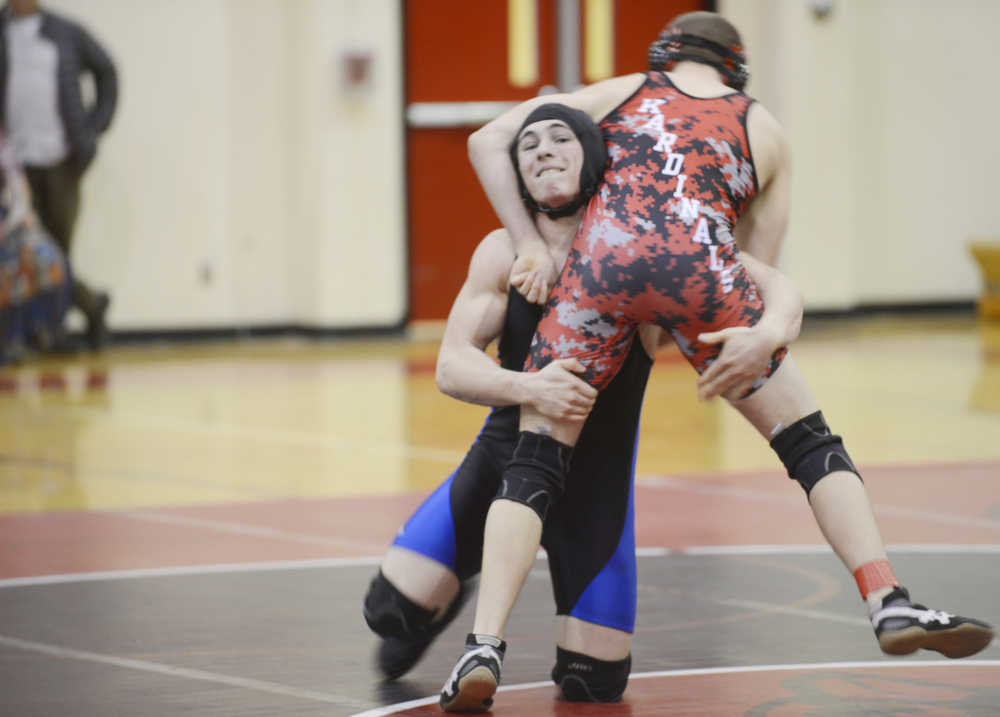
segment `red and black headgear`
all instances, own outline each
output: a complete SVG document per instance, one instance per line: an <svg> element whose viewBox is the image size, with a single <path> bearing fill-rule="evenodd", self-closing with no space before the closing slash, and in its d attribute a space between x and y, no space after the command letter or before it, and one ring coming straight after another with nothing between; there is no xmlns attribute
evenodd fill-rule
<svg viewBox="0 0 1000 717"><path fill-rule="evenodd" d="M657 71L669 71L678 61L687 60L708 64L716 68L722 74L725 84L740 91L744 89L749 78L746 56L738 30L727 20L716 13L698 11L683 14L676 17L662 30L650 47L648 53L649 69Z"/></svg>

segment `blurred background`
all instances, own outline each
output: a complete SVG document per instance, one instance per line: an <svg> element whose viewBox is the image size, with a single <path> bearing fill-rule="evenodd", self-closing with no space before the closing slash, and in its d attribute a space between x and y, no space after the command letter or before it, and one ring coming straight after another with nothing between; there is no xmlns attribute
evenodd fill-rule
<svg viewBox="0 0 1000 717"><path fill-rule="evenodd" d="M1000 151L993 127L998 103L991 82L1000 5L990 0L718 0L510 0L499 2L440 0L50 0L45 6L79 20L102 42L117 64L120 82L119 110L86 179L73 259L80 272L113 292L109 324L115 335L226 329L298 328L328 332L396 328L445 318L476 242L498 224L465 158L466 135L509 102L529 98L548 85L565 88L644 68L646 48L662 25L677 12L708 7L728 16L743 32L751 67L750 91L786 126L793 150L794 181L791 225L779 266L801 284L808 312L842 311L875 306L972 305L983 284L966 245L972 237L1000 234L1000 204L993 196Z"/></svg>
<svg viewBox="0 0 1000 717"><path fill-rule="evenodd" d="M359 606L373 568L405 518L460 462L490 409L456 401L438 391L433 374L441 331L476 244L498 224L466 158L467 135L514 102L645 68L647 47L670 18L688 10L716 9L742 30L752 74L748 88L787 128L793 161L791 221L778 266L801 286L807 310L803 331L792 350L831 426L841 435L862 472L889 547L924 544L983 555L1000 553L1000 320L1000 227L996 73L997 0L61 0L44 0L41 6L79 22L109 52L118 72L118 107L83 183L70 268L112 297L106 319L113 340L101 350L28 354L0 366L0 692L18 715L324 714L344 717L370 707L436 693L458 638L441 647L406 693L381 692ZM674 346L659 353L646 393L636 468L637 543L654 553L749 545L825 546L801 495L766 442L723 401L699 402L692 370ZM640 616L653 636L637 646L636 670L719 665L731 652L673 656L658 630L674 621L671 604L699 604L716 588L709 565L688 592L641 585ZM996 624L996 570L948 557L947 567L922 582L969 589L968 612ZM871 659L870 631L860 615L832 620L843 641L811 646L834 659ZM803 658L800 643L783 653L767 643L792 629L755 629L744 664L783 664ZM549 665L549 639L538 638L537 654L509 672L512 682L544 679ZM846 615L856 615L854 587L829 555L830 586ZM549 623L551 606L539 582L526 629ZM995 272L989 286L969 247L974 242ZM74 308L68 325L89 338L89 322ZM738 575L763 574L749 556ZM284 577L305 565L305 585ZM260 691L284 695L273 708ZM208 678L229 692L198 688ZM177 667L201 670L192 683ZM672 581L679 563L663 560Z"/></svg>
<svg viewBox="0 0 1000 717"><path fill-rule="evenodd" d="M968 245L975 241L1000 254L1000 203L993 198L1000 148L993 127L998 102L990 81L1000 4L989 0L748 0L708 2L695 0L51 0L42 6L78 21L107 49L118 69L118 108L86 176L71 258L74 270L113 296L107 318L114 341L106 352L33 356L0 372L0 509L110 507L431 489L460 459L486 411L440 395L433 381L437 342L475 245L497 222L465 155L468 134L515 101L645 68L647 47L671 16L694 9L717 9L743 32L752 71L749 89L785 124L794 155L791 222L779 266L801 286L808 314L795 352L830 421L841 427L861 464L993 459L1000 402L1000 324L976 309L988 290ZM766 443L722 402L698 403L691 371L672 347L660 355L644 415L639 473L658 476L673 471L773 470L778 466ZM73 309L68 324L81 331L85 317Z"/></svg>

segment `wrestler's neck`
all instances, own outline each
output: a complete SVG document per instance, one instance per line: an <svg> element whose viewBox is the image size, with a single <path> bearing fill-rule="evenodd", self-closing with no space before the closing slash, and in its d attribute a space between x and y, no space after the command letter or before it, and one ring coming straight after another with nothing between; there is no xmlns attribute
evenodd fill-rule
<svg viewBox="0 0 1000 717"><path fill-rule="evenodd" d="M732 93L733 89L723 83L721 73L713 67L707 64L691 61L680 61L667 73L674 85L683 92L689 95L706 98L719 96Z"/></svg>
<svg viewBox="0 0 1000 717"><path fill-rule="evenodd" d="M548 246L551 253L555 256L565 256L572 244L584 212L584 207L572 215L555 219L543 214L536 214L535 224L540 234Z"/></svg>

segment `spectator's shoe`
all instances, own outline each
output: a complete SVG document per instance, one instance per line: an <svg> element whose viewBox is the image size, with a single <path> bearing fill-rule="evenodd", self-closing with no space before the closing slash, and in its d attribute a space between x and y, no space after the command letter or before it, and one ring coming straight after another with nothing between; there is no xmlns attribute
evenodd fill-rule
<svg viewBox="0 0 1000 717"><path fill-rule="evenodd" d="M447 712L487 712L492 705L494 696L500 681L500 672L507 644L497 636L470 634L466 641L465 652L457 663L442 690L440 698L440 707Z"/></svg>
<svg viewBox="0 0 1000 717"><path fill-rule="evenodd" d="M439 635L445 630L458 614L473 592L467 583L462 583L456 596L441 619L430 624L423 635L407 639L396 637L386 637L381 641L376 654L376 664L386 680L396 680L412 669Z"/></svg>
<svg viewBox="0 0 1000 717"><path fill-rule="evenodd" d="M80 352L82 347L78 338L67 331L64 327L60 326L53 330L42 327L36 327L32 334L32 341L38 351L45 354L62 355L72 355Z"/></svg>
<svg viewBox="0 0 1000 717"><path fill-rule="evenodd" d="M900 586L883 598L882 606L869 613L881 650L888 655L907 655L919 649L934 650L950 658L961 658L975 654L984 649L993 640L994 632L991 626L981 621L934 610L910 601L908 591Z"/></svg>
<svg viewBox="0 0 1000 717"><path fill-rule="evenodd" d="M87 315L87 324L86 337L87 343L92 351L99 351L105 348L109 342L110 336L106 323L105 316L110 304L110 297L106 292L101 292L96 295L92 309Z"/></svg>
<svg viewBox="0 0 1000 717"><path fill-rule="evenodd" d="M29 352L23 340L18 337L0 343L0 366L5 365L18 365L24 362Z"/></svg>

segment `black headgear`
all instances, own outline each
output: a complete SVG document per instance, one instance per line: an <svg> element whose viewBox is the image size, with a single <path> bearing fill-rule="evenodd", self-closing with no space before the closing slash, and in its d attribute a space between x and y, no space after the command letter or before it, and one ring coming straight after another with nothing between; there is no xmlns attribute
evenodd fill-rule
<svg viewBox="0 0 1000 717"><path fill-rule="evenodd" d="M678 61L687 60L708 64L714 67L722 74L724 83L739 91L743 90L749 78L746 56L738 31L726 20L715 13L703 12L693 12L678 16L660 32L656 40L649 46L648 57L649 69L659 71L669 71Z"/></svg>
<svg viewBox="0 0 1000 717"><path fill-rule="evenodd" d="M603 175L607 162L607 150L601 130L595 122L583 111L558 103L547 103L539 106L532 111L519 128L509 149L522 198L529 210L543 213L554 219L572 215L589 201ZM520 173L517 155L518 138L526 126L548 119L561 120L572 130L582 145L583 157L579 180L580 192L576 198L558 207L546 207L537 203L528 192Z"/></svg>

